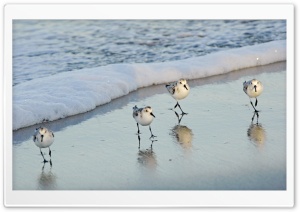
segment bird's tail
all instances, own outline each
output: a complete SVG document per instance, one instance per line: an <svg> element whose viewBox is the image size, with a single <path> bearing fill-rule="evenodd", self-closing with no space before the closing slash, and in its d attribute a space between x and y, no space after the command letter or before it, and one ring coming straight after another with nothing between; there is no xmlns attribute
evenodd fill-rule
<svg viewBox="0 0 300 212"><path fill-rule="evenodd" d="M135 105L134 107L133 107L134 112L135 111L139 108Z"/></svg>

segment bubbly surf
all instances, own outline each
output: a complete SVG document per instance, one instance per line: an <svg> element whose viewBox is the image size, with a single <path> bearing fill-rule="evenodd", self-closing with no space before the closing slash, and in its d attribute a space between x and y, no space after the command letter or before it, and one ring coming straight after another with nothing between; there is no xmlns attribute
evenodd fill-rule
<svg viewBox="0 0 300 212"><path fill-rule="evenodd" d="M50 76L35 79L13 86L13 131L18 129L47 121L52 121L92 110L98 106L108 103L114 99L125 95L142 87L147 87L153 85L166 83L178 80L180 78L184 78L188 80L203 78L215 75L225 74L229 72L251 67L265 65L286 60L286 40L278 40L271 42L221 51L197 57L181 60L156 63L115 64L108 65L72 71L60 73Z"/></svg>

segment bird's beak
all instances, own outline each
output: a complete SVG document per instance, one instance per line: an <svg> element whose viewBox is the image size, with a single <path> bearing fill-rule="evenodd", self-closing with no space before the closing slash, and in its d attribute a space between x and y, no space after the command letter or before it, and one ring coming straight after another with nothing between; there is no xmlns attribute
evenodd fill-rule
<svg viewBox="0 0 300 212"><path fill-rule="evenodd" d="M184 88L186 88L187 91L188 89L186 85L185 83Z"/></svg>
<svg viewBox="0 0 300 212"><path fill-rule="evenodd" d="M257 85L254 85L255 92L257 92Z"/></svg>
<svg viewBox="0 0 300 212"><path fill-rule="evenodd" d="M151 112L150 115L152 115L154 117L156 116Z"/></svg>

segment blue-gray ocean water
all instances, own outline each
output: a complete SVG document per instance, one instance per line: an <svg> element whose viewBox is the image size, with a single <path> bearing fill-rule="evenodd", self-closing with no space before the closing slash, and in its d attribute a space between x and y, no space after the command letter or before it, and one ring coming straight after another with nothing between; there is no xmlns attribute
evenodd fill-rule
<svg viewBox="0 0 300 212"><path fill-rule="evenodd" d="M222 50L263 43L275 40L286 40L286 20L280 20L14 20L13 25L13 85L37 78L50 76L62 72L120 63L147 63L179 60L203 55Z"/></svg>

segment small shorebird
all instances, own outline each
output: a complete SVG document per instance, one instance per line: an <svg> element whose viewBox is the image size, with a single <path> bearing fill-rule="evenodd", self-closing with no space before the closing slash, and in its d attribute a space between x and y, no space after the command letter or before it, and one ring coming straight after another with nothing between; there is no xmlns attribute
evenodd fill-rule
<svg viewBox="0 0 300 212"><path fill-rule="evenodd" d="M51 151L50 147L54 141L54 136L53 132L44 127L41 127L37 128L33 136L33 140L36 146L40 148L40 152L44 160L44 163L48 162L45 158L41 150L43 148L49 148L50 162L51 164Z"/></svg>
<svg viewBox="0 0 300 212"><path fill-rule="evenodd" d="M152 123L154 117L155 117L153 113L152 112L152 108L149 106L147 106L143 108L139 108L137 106L133 107L133 117L137 123L138 131L137 133L140 134L139 125L139 124L143 126L148 126L149 124L149 129L151 133L151 135L150 139L157 136L155 136L153 135L150 124Z"/></svg>
<svg viewBox="0 0 300 212"><path fill-rule="evenodd" d="M173 82L166 85L166 87L171 96L177 101L176 105L174 106L174 110L178 105L180 109L182 113L183 114L188 114L182 111L180 104L179 106L178 100L185 99L183 98L187 97L190 91L190 88L185 79L181 79L176 82Z"/></svg>
<svg viewBox="0 0 300 212"><path fill-rule="evenodd" d="M243 91L249 96L250 100L250 102L255 111L255 113L259 112L255 107L256 107L258 102L257 97L261 94L263 90L263 86L261 82L255 79L253 79L247 82L245 81L243 84ZM251 100L251 98L255 98L256 99L255 104L255 106L253 104Z"/></svg>

